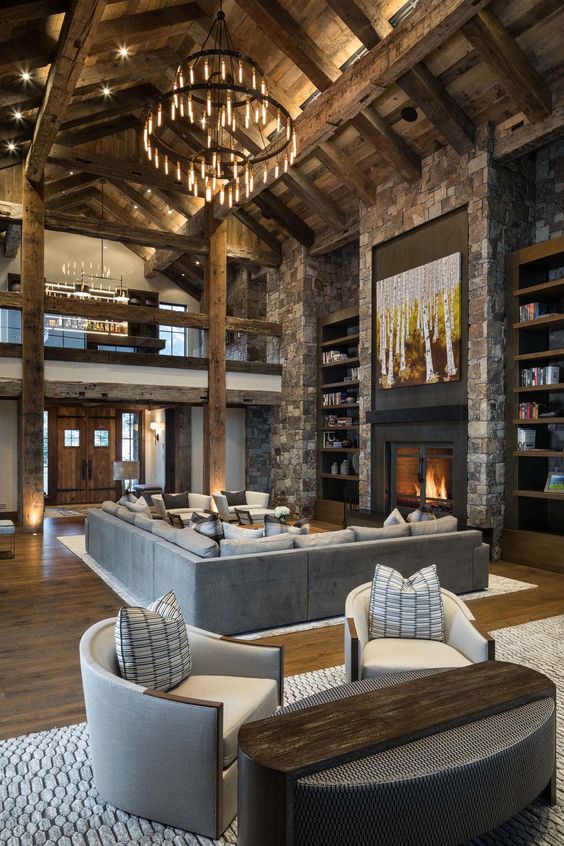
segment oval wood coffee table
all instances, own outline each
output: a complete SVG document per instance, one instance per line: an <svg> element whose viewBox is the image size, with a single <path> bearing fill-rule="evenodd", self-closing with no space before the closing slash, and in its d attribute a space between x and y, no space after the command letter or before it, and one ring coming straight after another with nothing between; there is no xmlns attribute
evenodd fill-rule
<svg viewBox="0 0 564 846"><path fill-rule="evenodd" d="M553 805L555 798L555 686L546 676L527 668L503 662L491 661L437 673L401 674L382 679L367 679L315 695L269 719L243 725L239 734L238 846L343 846L350 843L377 846L455 846L506 821L541 794Z"/></svg>

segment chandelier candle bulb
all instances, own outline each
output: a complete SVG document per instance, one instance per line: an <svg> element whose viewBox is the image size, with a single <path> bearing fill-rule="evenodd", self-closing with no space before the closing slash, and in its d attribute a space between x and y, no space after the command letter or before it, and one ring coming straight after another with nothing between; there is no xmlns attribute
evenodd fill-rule
<svg viewBox="0 0 564 846"><path fill-rule="evenodd" d="M164 160L164 165L165 175L168 175L169 173L168 157L165 153Z"/></svg>
<svg viewBox="0 0 564 846"><path fill-rule="evenodd" d="M189 74L190 84L193 85L194 83L194 71L193 66L194 65L190 64L189 69Z"/></svg>
<svg viewBox="0 0 564 846"><path fill-rule="evenodd" d="M243 65L241 60L239 60L238 67L238 80L240 85L244 84L243 83Z"/></svg>
<svg viewBox="0 0 564 846"><path fill-rule="evenodd" d="M148 122L148 134L151 135L153 131L153 118L152 111L149 115Z"/></svg>
<svg viewBox="0 0 564 846"><path fill-rule="evenodd" d="M229 208L232 208L233 202L233 193L231 185L230 185L228 189L228 202Z"/></svg>
<svg viewBox="0 0 564 846"><path fill-rule="evenodd" d="M225 192L224 187L225 186L221 185L219 193L220 201L221 205L223 205L225 200Z"/></svg>
<svg viewBox="0 0 564 846"><path fill-rule="evenodd" d="M209 81L209 65L207 57L204 62L204 75L205 81Z"/></svg>
<svg viewBox="0 0 564 846"><path fill-rule="evenodd" d="M180 162L177 161L176 170L176 177L178 182L182 181L181 180L181 171Z"/></svg>
<svg viewBox="0 0 564 846"><path fill-rule="evenodd" d="M157 114L157 125L159 128L162 124L162 104L159 103Z"/></svg>

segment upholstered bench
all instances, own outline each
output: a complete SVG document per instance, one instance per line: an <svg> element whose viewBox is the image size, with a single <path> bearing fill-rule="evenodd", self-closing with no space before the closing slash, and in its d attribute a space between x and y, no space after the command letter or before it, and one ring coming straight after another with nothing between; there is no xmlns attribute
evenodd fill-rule
<svg viewBox="0 0 564 846"><path fill-rule="evenodd" d="M15 526L13 521L5 519L6 520L0 520L0 538L9 538L10 547L6 550L1 550L5 557L15 558Z"/></svg>
<svg viewBox="0 0 564 846"><path fill-rule="evenodd" d="M512 664L490 661L448 671L422 670L369 678L320 693L282 709L275 717L243 726L239 735L239 846L318 846L341 846L345 843L388 846L456 846L505 822L539 796L555 802L555 687L549 679L535 671Z"/></svg>

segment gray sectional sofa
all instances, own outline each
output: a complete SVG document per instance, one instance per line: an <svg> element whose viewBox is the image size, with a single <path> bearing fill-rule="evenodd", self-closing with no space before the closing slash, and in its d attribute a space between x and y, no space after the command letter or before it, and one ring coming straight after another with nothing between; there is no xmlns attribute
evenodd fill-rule
<svg viewBox="0 0 564 846"><path fill-rule="evenodd" d="M208 540L189 528L175 532L163 524L115 507L113 503L104 506L112 510L92 509L88 511L86 541L88 553L145 605L174 588L188 624L218 633L232 634L297 623L343 614L346 596L353 588L372 579L375 563L381 563L393 567L406 576L425 565L436 564L442 587L459 594L486 588L488 584L488 548L478 531L471 530L413 536L408 526L401 530L404 536L365 540L376 535L377 530L353 528L330 535L294 536L289 549L269 550L270 543L258 544L254 553L205 557L215 553Z"/></svg>

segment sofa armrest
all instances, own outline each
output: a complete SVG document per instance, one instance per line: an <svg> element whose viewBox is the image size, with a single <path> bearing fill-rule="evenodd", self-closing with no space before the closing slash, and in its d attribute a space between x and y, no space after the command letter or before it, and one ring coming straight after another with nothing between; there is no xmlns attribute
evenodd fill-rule
<svg viewBox="0 0 564 846"><path fill-rule="evenodd" d="M245 641L218 635L189 626L187 626L192 656L192 673L197 674L273 679L277 683L279 702L283 701L284 656L283 647L263 644L255 641Z"/></svg>

